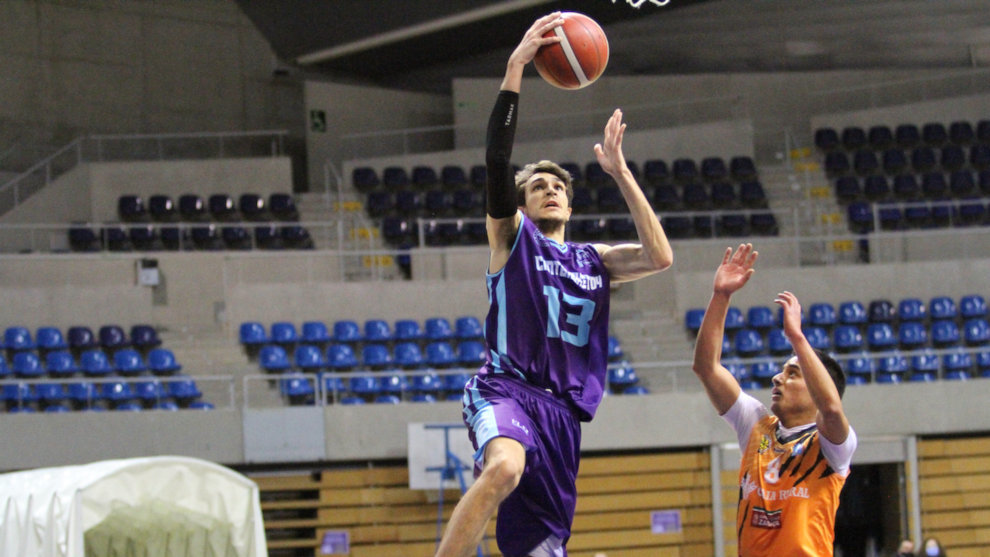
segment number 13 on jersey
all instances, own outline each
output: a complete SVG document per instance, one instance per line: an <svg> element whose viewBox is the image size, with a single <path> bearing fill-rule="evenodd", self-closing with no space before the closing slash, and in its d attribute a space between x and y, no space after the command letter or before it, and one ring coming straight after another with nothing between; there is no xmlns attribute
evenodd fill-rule
<svg viewBox="0 0 990 557"><path fill-rule="evenodd" d="M594 314L596 305L594 301L564 293L554 286L544 285L543 292L547 299L547 329L546 333L548 338L558 338L570 344L580 347L588 344L590 328L589 323ZM566 311L562 308L562 303L579 310L575 312ZM562 319L569 327L563 329L561 321Z"/></svg>

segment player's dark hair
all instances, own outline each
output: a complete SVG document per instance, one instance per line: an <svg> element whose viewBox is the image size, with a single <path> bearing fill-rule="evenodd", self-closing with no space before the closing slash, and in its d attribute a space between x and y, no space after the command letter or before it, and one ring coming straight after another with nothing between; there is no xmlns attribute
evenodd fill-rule
<svg viewBox="0 0 990 557"><path fill-rule="evenodd" d="M527 164L515 174L515 181L517 192L517 206L524 206L526 197L525 186L528 180L536 173L548 173L560 178L564 183L568 206L573 199L573 187L571 174L565 169L556 163L548 160L542 160L537 162Z"/></svg>
<svg viewBox="0 0 990 557"><path fill-rule="evenodd" d="M846 385L846 376L840 364L828 354L815 348L814 352L827 370L835 385L840 398L843 396Z"/></svg>

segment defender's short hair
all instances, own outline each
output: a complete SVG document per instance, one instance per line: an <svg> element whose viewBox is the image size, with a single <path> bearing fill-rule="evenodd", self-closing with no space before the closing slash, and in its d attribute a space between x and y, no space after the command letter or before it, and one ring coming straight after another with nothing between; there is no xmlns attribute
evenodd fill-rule
<svg viewBox="0 0 990 557"><path fill-rule="evenodd" d="M841 398L844 393L846 385L846 375L840 364L828 354L821 350L815 349L815 353L823 364L831 377Z"/></svg>
<svg viewBox="0 0 990 557"><path fill-rule="evenodd" d="M543 160L536 162L527 164L515 174L515 180L517 195L517 206L525 206L525 184L535 173L549 173L561 179L565 185L565 190L569 206L573 198L573 179L570 173L558 164L548 160Z"/></svg>

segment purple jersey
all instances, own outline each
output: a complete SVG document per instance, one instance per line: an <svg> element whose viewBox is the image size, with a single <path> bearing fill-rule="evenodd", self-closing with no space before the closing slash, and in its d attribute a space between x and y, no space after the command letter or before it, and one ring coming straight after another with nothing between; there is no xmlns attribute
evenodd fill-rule
<svg viewBox="0 0 990 557"><path fill-rule="evenodd" d="M480 373L509 374L572 401L582 421L591 421L602 397L606 374L610 283L606 268L597 250L592 245L567 242L563 245L544 236L530 220L522 216L516 239L504 268L487 276L490 309L486 318L485 334L489 352L487 365Z"/></svg>

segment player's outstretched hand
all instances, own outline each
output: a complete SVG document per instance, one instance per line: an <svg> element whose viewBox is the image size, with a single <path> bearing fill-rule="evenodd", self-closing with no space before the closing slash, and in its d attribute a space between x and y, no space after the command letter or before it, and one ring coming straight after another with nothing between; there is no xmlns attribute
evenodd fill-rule
<svg viewBox="0 0 990 557"><path fill-rule="evenodd" d="M524 65L532 61L541 46L560 42L560 38L554 34L547 37L542 37L546 33L563 24L564 20L561 16L561 12L557 11L537 19L524 35L521 41L510 56L510 62L518 63Z"/></svg>
<svg viewBox="0 0 990 557"><path fill-rule="evenodd" d="M622 141L626 126L622 121L622 113L621 109L616 109L605 125L603 143L595 144L594 151L598 162L604 171L614 177L626 167L626 163L622 149Z"/></svg>
<svg viewBox="0 0 990 557"><path fill-rule="evenodd" d="M758 256L758 252L754 250L752 244L747 243L739 246L734 253L731 247L726 249L722 262L716 272L714 283L714 291L721 294L730 295L741 289L755 272L754 265Z"/></svg>
<svg viewBox="0 0 990 557"><path fill-rule="evenodd" d="M802 311L798 298L792 293L787 290L778 294L774 301L783 308L783 328L786 337L791 338L797 335L803 334L801 329Z"/></svg>

